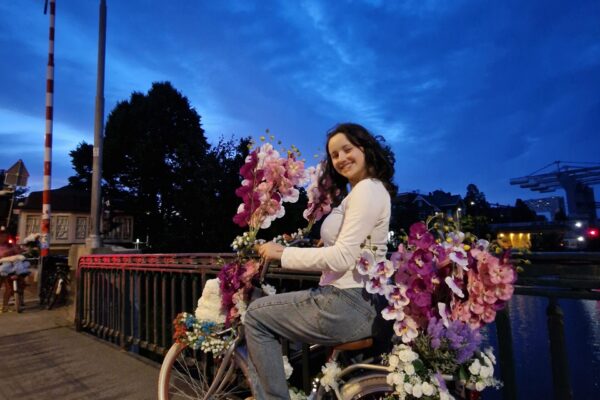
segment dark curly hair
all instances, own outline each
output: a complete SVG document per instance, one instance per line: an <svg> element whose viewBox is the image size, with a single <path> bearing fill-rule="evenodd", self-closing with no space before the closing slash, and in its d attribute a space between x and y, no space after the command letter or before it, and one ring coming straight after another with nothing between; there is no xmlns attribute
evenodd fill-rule
<svg viewBox="0 0 600 400"><path fill-rule="evenodd" d="M396 193L397 187L392 181L394 173L395 156L389 146L385 144L385 139L381 136L374 136L365 128L359 124L351 123L341 123L328 131L326 143L326 158L324 161L324 168L320 183L321 188L330 195L334 205L338 205L341 201L348 193L348 180L337 172L334 168L332 160L328 150L328 145L331 138L338 133L344 134L349 141L355 146L360 147L364 153L368 176L380 180L393 198Z"/></svg>

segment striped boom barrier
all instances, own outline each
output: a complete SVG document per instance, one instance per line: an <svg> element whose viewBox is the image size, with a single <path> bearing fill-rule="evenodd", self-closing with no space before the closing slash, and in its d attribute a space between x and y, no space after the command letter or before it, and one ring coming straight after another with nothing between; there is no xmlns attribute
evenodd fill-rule
<svg viewBox="0 0 600 400"><path fill-rule="evenodd" d="M49 0L50 5L49 24L49 46L47 70L46 83L46 104L45 115L46 119L45 132L44 166L43 189L43 198L41 228L41 257L47 257L49 253L49 248L50 242L49 238L51 210L51 197L50 192L51 188L52 146L53 122L53 105L54 83L54 49L55 27L55 0ZM48 0L46 0L46 7L48 4Z"/></svg>

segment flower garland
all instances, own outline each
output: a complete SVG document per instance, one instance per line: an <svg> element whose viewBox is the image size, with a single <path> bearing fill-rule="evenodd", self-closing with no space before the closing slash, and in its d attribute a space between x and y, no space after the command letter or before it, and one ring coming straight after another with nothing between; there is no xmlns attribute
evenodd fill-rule
<svg viewBox="0 0 600 400"><path fill-rule="evenodd" d="M244 163L239 172L243 179L240 187L236 190L236 194L243 201L233 219L235 223L242 227L249 227L248 231L234 239L231 247L238 252L238 259L223 266L218 275L222 297L222 307L226 313L226 327L238 321L245 311L253 288L253 280L259 274L260 264L253 256L253 247L258 242L256 236L259 230L268 228L275 219L282 217L285 213L283 202L297 202L299 195L298 186L305 184L308 179L308 174L304 167L304 161L296 159L301 155L294 145L283 157L270 143L264 143L251 150Z"/></svg>
<svg viewBox="0 0 600 400"><path fill-rule="evenodd" d="M356 266L357 271L363 275L366 282L365 287L368 292L385 296L389 304L382 310L382 318L394 321L394 332L401 342L386 358L389 366L395 371L388 375L388 382L393 385L399 398L418 398L424 395L434 399L445 399L449 393L440 379L441 374L465 383L468 389L480 391L489 386L498 386L499 382L493 378L493 365L495 361L489 350L484 353L478 350L481 340L480 329L486 324L493 321L498 310L502 309L513 294L516 271L510 260L510 254L496 245L461 232L451 219L435 223L436 217L431 217L427 221L413 224L396 252L387 260L377 262L374 255L376 250L368 237ZM394 354L401 352L405 357L409 349L415 356L404 364L397 364Z"/></svg>

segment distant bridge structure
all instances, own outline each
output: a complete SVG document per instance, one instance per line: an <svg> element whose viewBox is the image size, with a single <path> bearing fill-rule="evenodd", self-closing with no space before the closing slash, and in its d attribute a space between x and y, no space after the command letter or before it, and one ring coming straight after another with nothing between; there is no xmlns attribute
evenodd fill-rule
<svg viewBox="0 0 600 400"><path fill-rule="evenodd" d="M541 193L549 193L561 188L565 191L569 216L577 218L586 218L591 222L596 220L596 208L600 208L600 203L595 201L594 192L591 186L600 184L600 163L588 163L559 161L555 161L532 173L524 177L514 178L510 179L510 184Z"/></svg>

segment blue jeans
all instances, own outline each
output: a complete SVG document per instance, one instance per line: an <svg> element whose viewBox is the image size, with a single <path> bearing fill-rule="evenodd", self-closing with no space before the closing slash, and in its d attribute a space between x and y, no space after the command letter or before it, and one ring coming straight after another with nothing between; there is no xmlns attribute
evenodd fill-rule
<svg viewBox="0 0 600 400"><path fill-rule="evenodd" d="M293 341L314 344L333 345L360 339L374 335L374 321L377 313L376 305L363 288L339 289L332 286L324 286L308 290L281 294L259 298L250 304L245 316L245 333L249 356L250 378L255 397L259 400L289 399L288 388L284 372L281 346L277 337L283 337Z"/></svg>

